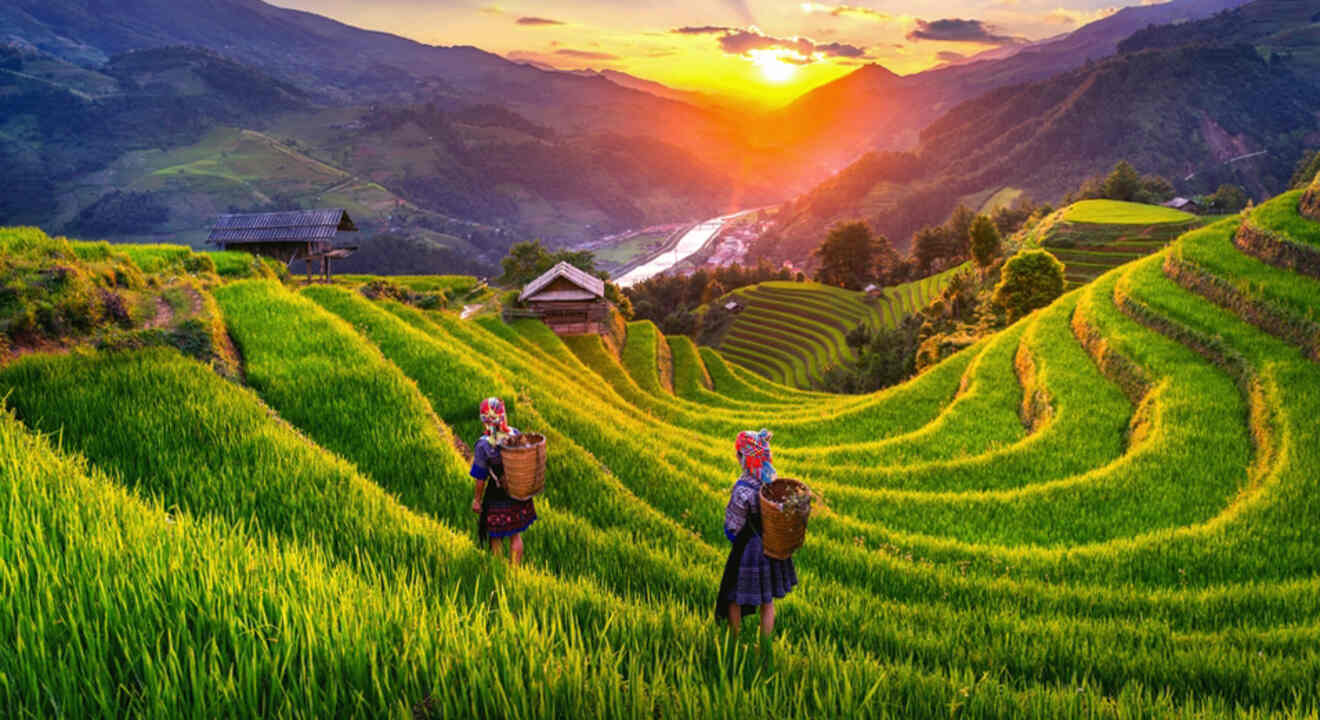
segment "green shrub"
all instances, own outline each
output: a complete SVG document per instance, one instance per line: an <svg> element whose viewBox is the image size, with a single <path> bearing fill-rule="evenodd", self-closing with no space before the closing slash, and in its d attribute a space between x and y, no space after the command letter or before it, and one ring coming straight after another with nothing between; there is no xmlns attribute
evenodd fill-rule
<svg viewBox="0 0 1320 720"><path fill-rule="evenodd" d="M184 270L191 274L208 273L212 273L216 272L216 264L212 258L206 255L194 253L191 253L184 258L183 264Z"/></svg>
<svg viewBox="0 0 1320 720"><path fill-rule="evenodd" d="M1048 305L1063 294L1064 286L1064 265L1047 250L1029 250L1018 254L1008 261L1001 270L1001 279L994 291L994 302L1007 311L1010 321L1018 319L1034 310Z"/></svg>

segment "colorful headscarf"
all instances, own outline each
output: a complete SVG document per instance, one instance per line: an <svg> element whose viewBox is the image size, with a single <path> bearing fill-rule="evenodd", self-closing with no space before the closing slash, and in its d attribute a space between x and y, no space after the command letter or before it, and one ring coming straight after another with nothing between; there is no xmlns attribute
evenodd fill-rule
<svg viewBox="0 0 1320 720"><path fill-rule="evenodd" d="M480 419L485 428L484 435L488 437L497 445L511 433L507 420L506 407L499 397L491 397L482 401L480 407Z"/></svg>
<svg viewBox="0 0 1320 720"><path fill-rule="evenodd" d="M740 432L737 438L735 446L739 461L745 471L763 483L770 483L775 479L776 473L772 463L772 456L769 442L773 435L769 430L763 429L757 432L749 431Z"/></svg>

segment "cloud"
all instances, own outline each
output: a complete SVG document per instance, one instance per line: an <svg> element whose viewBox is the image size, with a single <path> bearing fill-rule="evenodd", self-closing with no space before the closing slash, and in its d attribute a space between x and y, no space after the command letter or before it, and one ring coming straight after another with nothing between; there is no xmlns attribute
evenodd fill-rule
<svg viewBox="0 0 1320 720"><path fill-rule="evenodd" d="M733 28L721 26L686 26L673 29L669 32L676 34L694 35L709 34L716 34L734 32Z"/></svg>
<svg viewBox="0 0 1320 720"><path fill-rule="evenodd" d="M965 59L966 56L960 53L949 51L942 51L937 54L937 58L943 62L956 62Z"/></svg>
<svg viewBox="0 0 1320 720"><path fill-rule="evenodd" d="M555 54L562 56L585 60L609 61L621 59L616 55L608 53L564 48L555 51Z"/></svg>
<svg viewBox="0 0 1320 720"><path fill-rule="evenodd" d="M864 7L848 5L831 5L813 2L804 2L801 6L805 13L821 13L830 15L834 17L854 17L877 21L881 22L891 20L892 16L886 13Z"/></svg>
<svg viewBox="0 0 1320 720"><path fill-rule="evenodd" d="M785 49L793 51L802 56L809 56L814 48L814 43L803 38L783 39L765 35L754 29L733 31L722 36L719 40L721 48L728 54L740 55L749 53L753 50L766 49Z"/></svg>
<svg viewBox="0 0 1320 720"><path fill-rule="evenodd" d="M926 21L917 19L915 28L905 36L908 40L917 41L924 40L963 43L974 43L988 45L1010 45L1025 42L1022 38L998 34L993 27L979 20L945 19Z"/></svg>
<svg viewBox="0 0 1320 720"><path fill-rule="evenodd" d="M1073 10L1061 8L1051 11L1041 18L1044 22L1052 24L1083 26L1114 14L1119 10L1115 7L1107 7L1092 11Z"/></svg>
<svg viewBox="0 0 1320 720"><path fill-rule="evenodd" d="M828 57L851 58L859 58L865 56L865 51L857 46L838 42L818 45L815 48L816 52L823 54Z"/></svg>
<svg viewBox="0 0 1320 720"><path fill-rule="evenodd" d="M565 23L556 20L538 17L520 17L514 22L521 26L553 26L564 25Z"/></svg>
<svg viewBox="0 0 1320 720"><path fill-rule="evenodd" d="M784 52L780 59L797 64L808 64L823 57L844 58L859 58L867 56L863 48L851 44L835 42L819 44L809 38L801 37L785 38L767 35L754 26L745 29L714 26L687 26L670 30L674 34L694 35L717 34L720 47L725 53L733 55L746 55L757 50L775 50Z"/></svg>

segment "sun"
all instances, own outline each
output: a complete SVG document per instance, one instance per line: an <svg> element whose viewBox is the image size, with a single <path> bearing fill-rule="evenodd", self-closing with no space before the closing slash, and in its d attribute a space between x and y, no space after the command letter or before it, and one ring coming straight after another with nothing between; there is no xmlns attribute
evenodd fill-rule
<svg viewBox="0 0 1320 720"><path fill-rule="evenodd" d="M752 61L760 70L762 75L767 82L774 84L783 84L792 80L798 72L798 65L785 60L778 52L772 50L758 49L749 53Z"/></svg>

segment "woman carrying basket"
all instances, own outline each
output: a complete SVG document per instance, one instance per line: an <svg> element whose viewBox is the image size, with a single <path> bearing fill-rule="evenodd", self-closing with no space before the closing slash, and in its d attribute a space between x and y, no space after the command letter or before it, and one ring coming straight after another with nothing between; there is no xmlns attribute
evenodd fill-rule
<svg viewBox="0 0 1320 720"><path fill-rule="evenodd" d="M472 510L479 514L478 531L479 542L488 541L492 552L501 555L505 537L510 539L511 562L515 565L520 563L524 550L521 535L537 518L532 499L521 501L509 496L503 485L504 469L499 446L507 438L518 435L518 431L508 425L505 407L500 398L492 397L482 401L480 408L480 419L486 431L474 446L474 459L470 474L476 481Z"/></svg>
<svg viewBox="0 0 1320 720"><path fill-rule="evenodd" d="M771 462L770 440L772 435L767 429L758 432L744 431L737 436L735 448L743 473L734 486L726 511L724 528L725 534L732 544L719 590L716 611L717 620L727 619L734 633L740 629L743 616L759 605L761 634L766 637L772 635L775 621L774 600L783 597L798 583L792 558L782 560L767 557L763 552L761 515L759 495L762 486L775 480L775 471Z"/></svg>

